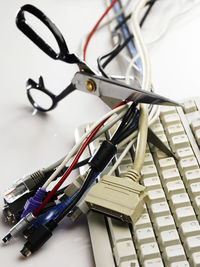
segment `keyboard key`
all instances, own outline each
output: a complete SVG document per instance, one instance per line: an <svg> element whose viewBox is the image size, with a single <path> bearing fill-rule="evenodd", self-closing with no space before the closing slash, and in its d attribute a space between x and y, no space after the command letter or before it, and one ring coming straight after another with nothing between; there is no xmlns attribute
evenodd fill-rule
<svg viewBox="0 0 200 267"><path fill-rule="evenodd" d="M195 169L190 171L186 171L183 176L184 181L187 185L192 183L199 182L200 182L200 169L198 168L199 169Z"/></svg>
<svg viewBox="0 0 200 267"><path fill-rule="evenodd" d="M183 134L181 135L174 136L171 138L171 142L170 143L172 148L174 152L178 149L188 147L190 145L189 142L188 138L186 134Z"/></svg>
<svg viewBox="0 0 200 267"><path fill-rule="evenodd" d="M147 205L150 205L152 203L162 202L166 200L165 195L163 189L157 189L155 190L149 190L148 192L149 198L149 202L148 200Z"/></svg>
<svg viewBox="0 0 200 267"><path fill-rule="evenodd" d="M170 215L170 210L167 202L165 201L163 202L156 203L149 205L149 210L151 215L155 218L155 217L164 216Z"/></svg>
<svg viewBox="0 0 200 267"><path fill-rule="evenodd" d="M196 119L200 118L200 112L199 111L196 111L186 114L186 117L189 124L191 124L192 121Z"/></svg>
<svg viewBox="0 0 200 267"><path fill-rule="evenodd" d="M179 123L177 124L171 125L166 128L166 135L168 136L169 140L172 136L181 135L185 133L184 129L181 123Z"/></svg>
<svg viewBox="0 0 200 267"><path fill-rule="evenodd" d="M175 114L177 113L176 108L172 106L166 106L168 105L164 106L166 105L160 107L160 114L162 118L164 115Z"/></svg>
<svg viewBox="0 0 200 267"><path fill-rule="evenodd" d="M184 207L176 209L175 212L174 216L178 226L179 225L182 223L182 222L195 220L196 218L194 211L192 207L193 206L187 206L189 207Z"/></svg>
<svg viewBox="0 0 200 267"><path fill-rule="evenodd" d="M181 244L177 245L175 245L166 247L164 250L164 251L163 255L166 262L166 264L170 262L178 261L182 261L186 260L186 256L183 248Z"/></svg>
<svg viewBox="0 0 200 267"><path fill-rule="evenodd" d="M148 178L143 179L143 185L146 187L147 191L156 189L160 189L161 187L161 185L159 177L157 176L158 177Z"/></svg>
<svg viewBox="0 0 200 267"><path fill-rule="evenodd" d="M138 229L151 227L151 222L149 216L147 212L144 212L133 226L135 231Z"/></svg>
<svg viewBox="0 0 200 267"><path fill-rule="evenodd" d="M180 240L178 233L176 229L171 229L173 230L164 231L160 232L159 235L158 241L159 241L160 246L162 249L163 251L164 247L175 245L177 245L181 243Z"/></svg>
<svg viewBox="0 0 200 267"><path fill-rule="evenodd" d="M152 227L147 227L149 228L144 228L136 230L135 233L135 237L136 245L137 247L142 244L147 243L155 242L155 238L154 233Z"/></svg>
<svg viewBox="0 0 200 267"><path fill-rule="evenodd" d="M199 146L200 146L200 129L199 129L194 132L195 138Z"/></svg>
<svg viewBox="0 0 200 267"><path fill-rule="evenodd" d="M151 154L152 153L145 153L144 165L150 165L154 164L153 158Z"/></svg>
<svg viewBox="0 0 200 267"><path fill-rule="evenodd" d="M168 170L172 168L176 168L176 164L174 158L172 157L166 157L168 158L160 159L158 162L158 166L159 170L163 171L164 170Z"/></svg>
<svg viewBox="0 0 200 267"><path fill-rule="evenodd" d="M199 130L200 128L200 117L197 118L192 120L191 125L191 126L193 133L197 130Z"/></svg>
<svg viewBox="0 0 200 267"><path fill-rule="evenodd" d="M185 241L185 238L190 236L199 235L200 235L200 226L197 220L193 220L195 221L190 221L181 223L180 226L180 232L182 240Z"/></svg>
<svg viewBox="0 0 200 267"><path fill-rule="evenodd" d="M176 113L172 114L165 115L162 117L162 121L165 127L167 127L171 125L173 125L179 123L180 123L180 118L178 114L179 113Z"/></svg>
<svg viewBox="0 0 200 267"><path fill-rule="evenodd" d="M156 135L161 134L165 133L164 132L164 129L161 123L154 123L151 127L151 129Z"/></svg>
<svg viewBox="0 0 200 267"><path fill-rule="evenodd" d="M195 252L197 253L192 253L190 260L191 266L199 267L200 265L200 252Z"/></svg>
<svg viewBox="0 0 200 267"><path fill-rule="evenodd" d="M169 199L173 196L171 195L177 194L186 193L184 184L183 184L182 180L176 180L178 181L174 181L166 183L166 189L165 191L168 199Z"/></svg>
<svg viewBox="0 0 200 267"><path fill-rule="evenodd" d="M161 176L161 178L166 185L167 182L179 180L181 179L180 176L179 172L177 168L172 168L174 169L171 169L163 171L160 172Z"/></svg>
<svg viewBox="0 0 200 267"><path fill-rule="evenodd" d="M132 261L127 261L120 263L119 267L133 267L131 266L136 267L140 267L138 261L136 260L130 260Z"/></svg>
<svg viewBox="0 0 200 267"><path fill-rule="evenodd" d="M178 261L180 262L175 262L170 265L170 267L190 267L189 262L187 261Z"/></svg>
<svg viewBox="0 0 200 267"><path fill-rule="evenodd" d="M166 216L163 216L155 218L155 219L154 223L156 232L157 232L165 231L177 228L175 226L175 225L173 217L170 215Z"/></svg>
<svg viewBox="0 0 200 267"><path fill-rule="evenodd" d="M151 242L153 243L149 243L141 245L139 248L140 257L141 261L142 261L155 258L160 257L160 252L158 246L156 242Z"/></svg>
<svg viewBox="0 0 200 267"><path fill-rule="evenodd" d="M186 238L185 245L186 251L188 255L190 255L194 252L200 252L200 235L196 236L194 236Z"/></svg>
<svg viewBox="0 0 200 267"><path fill-rule="evenodd" d="M157 258L153 259L144 261L143 266L146 267L164 267L163 263L161 258Z"/></svg>
<svg viewBox="0 0 200 267"><path fill-rule="evenodd" d="M181 172L184 173L187 171L193 170L198 168L198 164L196 158L194 157L188 157L190 158L185 158L180 160L178 165L179 165Z"/></svg>
<svg viewBox="0 0 200 267"><path fill-rule="evenodd" d="M143 166L142 170L141 171L141 177L144 178L156 177L158 176L157 174L157 170L155 165L153 164L151 165Z"/></svg>
<svg viewBox="0 0 200 267"><path fill-rule="evenodd" d="M198 110L197 109L195 102L193 101L195 100L187 100L189 101L185 101L183 104L183 109L185 113L190 113Z"/></svg>
<svg viewBox="0 0 200 267"><path fill-rule="evenodd" d="M178 159L186 158L194 156L193 149L192 151L191 147L187 147L179 149L178 150L177 148L176 155Z"/></svg>
<svg viewBox="0 0 200 267"><path fill-rule="evenodd" d="M137 256L136 257L136 252L132 241L121 241L123 242L116 243L113 250L115 259L118 266L121 262L122 262L130 260L135 260Z"/></svg>
<svg viewBox="0 0 200 267"><path fill-rule="evenodd" d="M192 197L192 201L196 196L200 196L200 182L196 182L198 183L193 183L189 185L189 191L188 189L191 199Z"/></svg>
<svg viewBox="0 0 200 267"><path fill-rule="evenodd" d="M169 199L170 207L171 207L173 212L175 211L175 209L182 207L188 206L191 205L190 200L187 193L180 193L182 194L178 194L172 195L170 201Z"/></svg>
<svg viewBox="0 0 200 267"><path fill-rule="evenodd" d="M113 244L116 245L117 242L123 241L127 241L132 240L132 237L130 232L129 225L119 220L111 218L108 218L108 222L110 231Z"/></svg>

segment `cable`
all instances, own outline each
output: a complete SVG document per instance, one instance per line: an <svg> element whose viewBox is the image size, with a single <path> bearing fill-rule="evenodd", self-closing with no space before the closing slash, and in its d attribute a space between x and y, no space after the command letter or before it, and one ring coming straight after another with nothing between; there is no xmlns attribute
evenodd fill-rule
<svg viewBox="0 0 200 267"><path fill-rule="evenodd" d="M118 0L113 0L109 7L106 10L97 22L89 34L86 40L83 51L83 58L85 61L86 57L86 53L88 45L90 41L98 26L103 19L112 8Z"/></svg>
<svg viewBox="0 0 200 267"><path fill-rule="evenodd" d="M44 184L42 188L45 189L46 189L49 184L53 181L58 174L63 168L71 158L72 157L73 157L78 150L80 146L80 145L83 141L88 135L91 132L103 121L111 116L115 113L119 112L126 108L126 107L130 105L130 103L126 103L126 104L120 106L112 110L105 115L99 120L93 124L89 130L85 133L79 141L72 149L68 154L60 165L56 170L49 178L45 184Z"/></svg>

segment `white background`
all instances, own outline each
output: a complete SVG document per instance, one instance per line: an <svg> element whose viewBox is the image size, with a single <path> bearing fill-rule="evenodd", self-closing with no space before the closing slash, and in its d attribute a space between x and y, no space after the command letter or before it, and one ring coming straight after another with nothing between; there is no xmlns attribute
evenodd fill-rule
<svg viewBox="0 0 200 267"><path fill-rule="evenodd" d="M15 180L40 168L47 166L65 154L74 145L74 130L78 125L97 119L107 111L108 107L99 99L80 92L75 92L63 100L54 111L44 114L34 113L27 99L25 89L25 81L30 77L36 80L42 73L47 88L57 93L66 87L77 68L61 62L56 62L44 54L19 31L15 25L15 15L20 6L26 3L34 4L49 16L56 24L63 34L71 52L80 53L80 45L82 37L89 31L105 9L104 0L75 0L67 1L61 0L53 1L47 0L39 1L35 0L31 1L1 0L0 15L0 135L0 158L1 162L0 189L2 195L4 190ZM170 24L166 33L162 39L149 48L152 68L152 79L156 92L177 100L192 96L199 96L200 56L200 5ZM53 237L36 253L28 259L23 259L19 252L25 241L21 238L17 238L7 245L0 245L0 266L49 266L85 266L89 267L94 265L86 219L84 217L74 224L65 219L54 233ZM154 39L168 22L170 16L200 1L162 0L152 11L144 27L145 40ZM97 57L107 51L110 41L108 30L103 30L100 34L96 35L88 48L88 61L93 67ZM10 228L4 223L2 218L0 229L0 237L4 236ZM3 207L3 200L1 200L0 206Z"/></svg>

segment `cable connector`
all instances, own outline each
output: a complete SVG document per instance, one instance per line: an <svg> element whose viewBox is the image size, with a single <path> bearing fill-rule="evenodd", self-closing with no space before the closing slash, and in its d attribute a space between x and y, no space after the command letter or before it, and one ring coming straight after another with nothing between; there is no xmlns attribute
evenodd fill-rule
<svg viewBox="0 0 200 267"><path fill-rule="evenodd" d="M135 223L140 216L144 208L144 204L148 197L147 193L145 191L145 187L135 182L131 179L124 178L124 177L120 178L112 176L105 175L98 183L92 186L88 194L85 199L86 204L88 205L91 210L97 211L109 216L117 218L128 223Z"/></svg>
<svg viewBox="0 0 200 267"><path fill-rule="evenodd" d="M4 243L5 243L11 239L12 238L18 235L23 232L23 231L27 229L27 228L30 224L32 222L36 219L34 215L31 213L30 213L27 215L22 219L13 227L12 227L7 235L2 239Z"/></svg>
<svg viewBox="0 0 200 267"><path fill-rule="evenodd" d="M21 218L25 217L28 213L33 212L42 202L46 193L48 193L43 188L39 188L35 194L34 196L27 200L25 204L23 214L22 212Z"/></svg>
<svg viewBox="0 0 200 267"><path fill-rule="evenodd" d="M51 220L47 225L41 225L36 229L27 237L27 241L24 246L22 250L20 251L23 256L28 257L34 252L38 250L42 245L48 241L48 240L52 235L52 231L56 228L57 224L55 221Z"/></svg>
<svg viewBox="0 0 200 267"><path fill-rule="evenodd" d="M41 186L45 177L44 171L43 170L39 170L23 178L21 178L14 182L14 184L7 189L4 194L4 198L6 202L11 203L15 201L21 197L25 194L28 193L33 190L40 186Z"/></svg>

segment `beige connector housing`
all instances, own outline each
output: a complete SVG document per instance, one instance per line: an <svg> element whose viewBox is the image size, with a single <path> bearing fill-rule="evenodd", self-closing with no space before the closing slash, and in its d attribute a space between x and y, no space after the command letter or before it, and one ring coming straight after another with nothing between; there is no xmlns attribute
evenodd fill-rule
<svg viewBox="0 0 200 267"><path fill-rule="evenodd" d="M98 183L92 186L85 200L86 203L91 210L97 211L109 216L115 217L124 221L128 223L135 223L140 216L144 208L144 204L148 197L147 193L145 191L145 187L132 180L128 178L117 178L119 177L105 175Z"/></svg>

